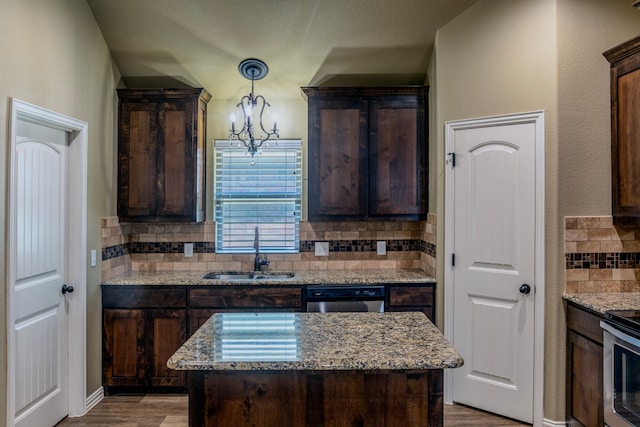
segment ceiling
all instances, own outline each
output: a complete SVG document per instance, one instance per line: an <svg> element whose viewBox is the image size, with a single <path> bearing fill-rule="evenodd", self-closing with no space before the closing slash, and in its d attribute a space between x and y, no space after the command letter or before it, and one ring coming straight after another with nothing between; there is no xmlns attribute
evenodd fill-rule
<svg viewBox="0 0 640 427"><path fill-rule="evenodd" d="M256 83L256 92L275 99L300 98L300 87L320 85L375 85L424 84L437 30L477 0L87 0L127 87L134 88L165 87L204 87L217 99L237 99L248 92L250 85L238 72L238 62L249 57L261 58L269 67L269 75Z"/></svg>

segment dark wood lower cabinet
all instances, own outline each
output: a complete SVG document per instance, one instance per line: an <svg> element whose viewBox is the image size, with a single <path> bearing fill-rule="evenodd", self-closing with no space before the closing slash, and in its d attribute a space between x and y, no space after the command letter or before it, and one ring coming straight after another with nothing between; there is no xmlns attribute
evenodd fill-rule
<svg viewBox="0 0 640 427"><path fill-rule="evenodd" d="M301 286L276 286L270 287L242 286L206 287L188 286L159 286L145 285L135 286L124 285L120 286L103 286L103 386L107 394L126 392L187 392L186 373L167 368L166 362L185 341L214 313L225 311L300 311L302 302Z"/></svg>
<svg viewBox="0 0 640 427"><path fill-rule="evenodd" d="M303 297L303 285L281 286L214 286L108 285L102 287L103 307L103 385L107 395L122 392L185 392L188 386L185 373L166 368L166 362L181 345L216 312L249 311L303 311L306 303ZM385 302L387 311L423 311L430 320L434 321L435 284L416 283L412 284L387 284L387 298Z"/></svg>
<svg viewBox="0 0 640 427"><path fill-rule="evenodd" d="M438 427L443 425L443 405L442 370L431 370L414 373L396 372L369 373L358 371L337 372L333 371L305 372L291 371L189 371L189 426L202 427L241 425L253 425L287 427L375 426L388 427L424 426Z"/></svg>
<svg viewBox="0 0 640 427"><path fill-rule="evenodd" d="M186 323L187 315L185 309L105 309L103 315L104 342L103 347L103 373L105 390L107 394L121 390L136 388L144 389L169 387L173 390L184 390L186 386L186 377L184 373L168 369L165 364L169 358L186 340L187 327Z"/></svg>
<svg viewBox="0 0 640 427"><path fill-rule="evenodd" d="M422 284L396 285L392 285L388 286L388 303L386 311L396 312L405 311L421 311L433 322L435 322L435 312L434 308L435 300L435 283L431 284Z"/></svg>
<svg viewBox="0 0 640 427"><path fill-rule="evenodd" d="M185 287L155 286L123 286L102 286L103 316L103 386L107 394L130 391L144 392L149 391L186 391L186 375L167 368L166 363L169 358L187 339L187 295Z"/></svg>
<svg viewBox="0 0 640 427"><path fill-rule="evenodd" d="M599 427L603 426L604 421L603 408L603 356L602 331L599 326L600 316L571 304L567 308L567 323L568 327L567 344L567 415L570 426Z"/></svg>
<svg viewBox="0 0 640 427"><path fill-rule="evenodd" d="M103 311L103 379L106 386L146 386L145 327L145 310L138 310L108 309Z"/></svg>
<svg viewBox="0 0 640 427"><path fill-rule="evenodd" d="M177 310L157 309L149 311L149 314L147 335L153 338L147 342L147 354L151 355L150 376L150 387L186 387L186 375L182 372L170 369L166 365L167 361L187 339L187 310Z"/></svg>

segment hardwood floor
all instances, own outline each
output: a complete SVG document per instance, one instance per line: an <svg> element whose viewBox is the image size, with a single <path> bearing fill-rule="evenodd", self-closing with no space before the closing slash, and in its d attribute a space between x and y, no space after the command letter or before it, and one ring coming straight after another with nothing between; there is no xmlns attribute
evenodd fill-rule
<svg viewBox="0 0 640 427"><path fill-rule="evenodd" d="M58 423L57 427L75 426L108 427L188 427L187 395L117 395L115 396L107 396L85 416L77 418L68 418Z"/></svg>
<svg viewBox="0 0 640 427"><path fill-rule="evenodd" d="M475 409L465 406L456 404L454 405L444 405L444 427L474 426L477 427L481 426L485 427L502 427L531 426L531 424L527 424L507 418L499 416Z"/></svg>
<svg viewBox="0 0 640 427"><path fill-rule="evenodd" d="M187 395L130 395L132 396L119 395L106 397L84 417L76 418L68 418L58 423L57 427L75 426L106 427L188 427L187 404ZM529 425L460 405L445 405L444 412L444 427L469 426L481 427L525 426Z"/></svg>

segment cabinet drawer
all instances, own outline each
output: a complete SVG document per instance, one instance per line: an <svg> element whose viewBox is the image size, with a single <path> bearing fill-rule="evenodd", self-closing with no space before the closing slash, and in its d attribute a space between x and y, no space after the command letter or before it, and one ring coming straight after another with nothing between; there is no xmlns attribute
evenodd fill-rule
<svg viewBox="0 0 640 427"><path fill-rule="evenodd" d="M202 288L189 290L189 307L216 308L245 308L282 307L301 308L301 287L289 288L254 288L240 287L228 288Z"/></svg>
<svg viewBox="0 0 640 427"><path fill-rule="evenodd" d="M431 322L435 322L434 311L434 306L415 306L417 307L409 306L394 306L396 307L391 307L386 311L393 312L409 312L416 311L423 312Z"/></svg>
<svg viewBox="0 0 640 427"><path fill-rule="evenodd" d="M402 286L391 286L389 289L389 304L392 306L433 306L434 290L432 286L416 286L412 287Z"/></svg>
<svg viewBox="0 0 640 427"><path fill-rule="evenodd" d="M599 323L602 318L598 316L570 304L567 304L567 323L568 329L572 330L600 344L603 344L603 333Z"/></svg>
<svg viewBox="0 0 640 427"><path fill-rule="evenodd" d="M186 288L166 287L126 286L115 286L111 287L102 287L102 296L104 308L125 308L129 309L136 308L186 308Z"/></svg>

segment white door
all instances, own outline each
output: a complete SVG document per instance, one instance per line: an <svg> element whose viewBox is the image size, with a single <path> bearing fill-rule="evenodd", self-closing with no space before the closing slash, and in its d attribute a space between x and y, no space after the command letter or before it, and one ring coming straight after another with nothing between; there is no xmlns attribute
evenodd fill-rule
<svg viewBox="0 0 640 427"><path fill-rule="evenodd" d="M67 250L65 239L66 198L65 157L67 150L67 132L21 121L18 124L14 177L16 203L12 206L16 220L15 239L16 255L13 314L12 318L15 337L14 355L15 365L15 387L14 406L16 426L34 427L54 425L68 414L69 403L68 376L68 302L61 291L66 278Z"/></svg>
<svg viewBox="0 0 640 427"><path fill-rule="evenodd" d="M535 122L525 120L505 123L481 123L475 126L460 126L452 132L448 147L455 156L455 167L451 153L449 175L451 204L447 209L447 218L453 220L447 230L450 235L451 272L448 276L452 298L448 305L452 342L465 360L463 367L453 370L453 401L531 423L534 417L534 393L536 290L536 217L538 213L536 202L536 139L540 133Z"/></svg>

